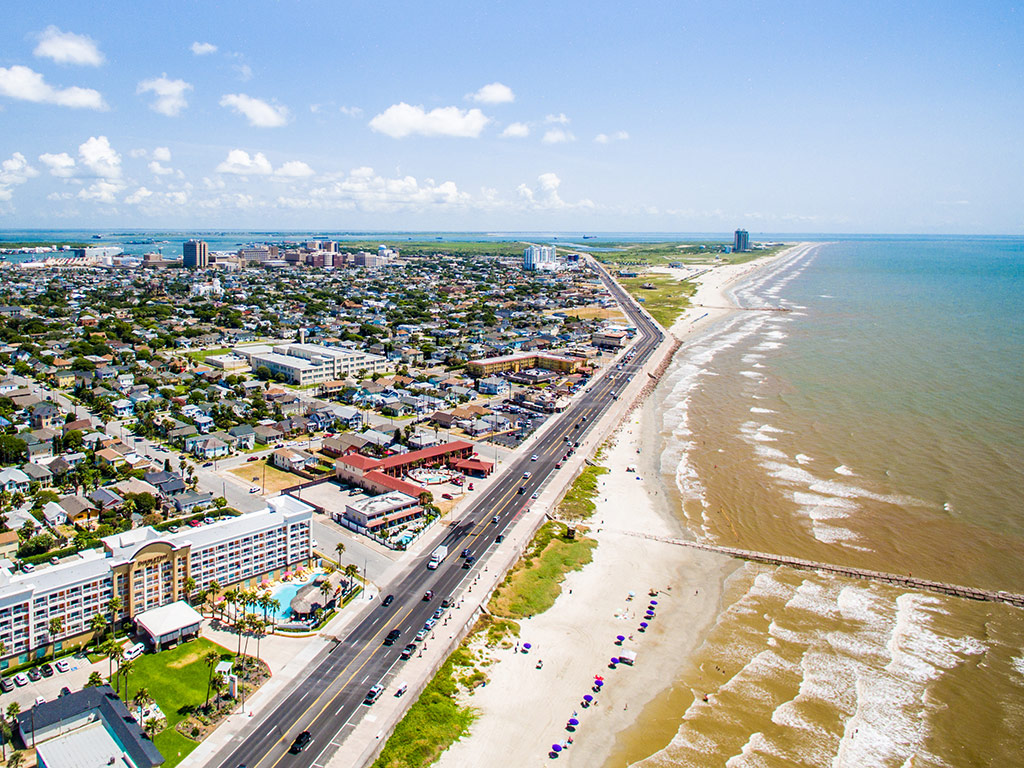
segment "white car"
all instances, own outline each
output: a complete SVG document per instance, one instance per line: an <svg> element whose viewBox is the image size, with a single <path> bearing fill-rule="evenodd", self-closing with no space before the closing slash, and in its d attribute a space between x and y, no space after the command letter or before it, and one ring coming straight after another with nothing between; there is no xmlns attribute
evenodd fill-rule
<svg viewBox="0 0 1024 768"><path fill-rule="evenodd" d="M54 665L57 671L62 672L66 672L70 669L70 665L67 660L62 659L57 661Z"/></svg>
<svg viewBox="0 0 1024 768"><path fill-rule="evenodd" d="M533 454L531 457L531 461L537 461L539 458L540 457L536 454Z"/></svg>
<svg viewBox="0 0 1024 768"><path fill-rule="evenodd" d="M26 674L20 673L14 676L14 682L18 687L22 687L28 684L30 681Z"/></svg>

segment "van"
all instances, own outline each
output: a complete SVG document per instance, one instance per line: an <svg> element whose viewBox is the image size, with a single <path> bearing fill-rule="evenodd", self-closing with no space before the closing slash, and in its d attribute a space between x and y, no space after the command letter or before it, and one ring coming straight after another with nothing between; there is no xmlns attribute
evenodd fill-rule
<svg viewBox="0 0 1024 768"><path fill-rule="evenodd" d="M145 645L139 641L133 645L126 650L125 650L123 655L126 660L135 660L145 652Z"/></svg>

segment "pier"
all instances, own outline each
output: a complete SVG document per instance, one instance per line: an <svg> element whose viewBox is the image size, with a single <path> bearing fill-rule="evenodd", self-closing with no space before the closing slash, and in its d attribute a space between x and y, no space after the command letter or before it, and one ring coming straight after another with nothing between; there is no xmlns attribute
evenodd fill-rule
<svg viewBox="0 0 1024 768"><path fill-rule="evenodd" d="M726 555L739 559L773 565L782 565L798 569L832 573L847 577L863 579L963 598L988 602L1000 602L1019 607L1024 607L1024 594L989 590L943 582L934 581L905 575L844 566L792 557L731 547L701 543L688 540L635 532L626 532L631 535L672 544Z"/></svg>

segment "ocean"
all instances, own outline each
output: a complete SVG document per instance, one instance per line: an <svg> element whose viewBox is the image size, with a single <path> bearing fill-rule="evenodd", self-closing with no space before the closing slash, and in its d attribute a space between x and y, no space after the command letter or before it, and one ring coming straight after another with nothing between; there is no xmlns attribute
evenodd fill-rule
<svg viewBox="0 0 1024 768"><path fill-rule="evenodd" d="M787 309L738 311L680 350L655 393L661 418L663 482L677 492L678 517L696 540L1001 590L1024 591L1024 241L1006 238L863 238L821 244L757 271L732 294L741 307ZM684 663L674 686L645 709L639 725L623 735L609 766L945 766L1022 764L1019 735L1024 727L1024 611L819 573L745 564L727 581L721 613L695 657Z"/></svg>

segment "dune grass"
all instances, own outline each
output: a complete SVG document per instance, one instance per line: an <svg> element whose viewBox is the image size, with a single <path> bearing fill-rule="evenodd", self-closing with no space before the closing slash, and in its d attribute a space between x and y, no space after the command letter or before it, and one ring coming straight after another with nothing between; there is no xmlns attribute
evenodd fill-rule
<svg viewBox="0 0 1024 768"><path fill-rule="evenodd" d="M588 465L583 470L566 493L559 504L558 511L559 516L568 520L580 520L588 518L596 508L594 501L597 493L598 478L609 471L606 467Z"/></svg>

